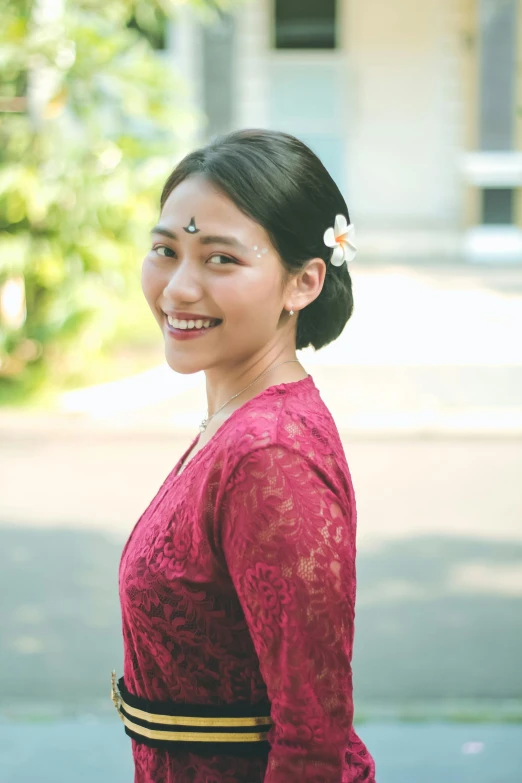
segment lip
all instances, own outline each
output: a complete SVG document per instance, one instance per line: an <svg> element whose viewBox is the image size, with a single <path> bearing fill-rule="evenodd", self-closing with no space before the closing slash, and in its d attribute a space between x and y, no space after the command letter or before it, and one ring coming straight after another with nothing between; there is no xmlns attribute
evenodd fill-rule
<svg viewBox="0 0 522 783"><path fill-rule="evenodd" d="M220 325L221 321L214 325L207 328L193 329L188 330L175 328L170 325L168 321L168 318L165 314L165 322L168 334L173 338L179 340L196 339L205 335L206 333L211 331L215 328Z"/></svg>

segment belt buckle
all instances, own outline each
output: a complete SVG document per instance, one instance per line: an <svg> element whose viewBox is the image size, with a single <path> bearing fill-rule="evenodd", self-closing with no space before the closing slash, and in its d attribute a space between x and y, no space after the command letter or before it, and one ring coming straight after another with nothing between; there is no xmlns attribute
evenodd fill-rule
<svg viewBox="0 0 522 783"><path fill-rule="evenodd" d="M117 683L116 676L116 671L112 669L111 678L111 698L120 717L123 722L123 716L121 712L121 708L122 700Z"/></svg>

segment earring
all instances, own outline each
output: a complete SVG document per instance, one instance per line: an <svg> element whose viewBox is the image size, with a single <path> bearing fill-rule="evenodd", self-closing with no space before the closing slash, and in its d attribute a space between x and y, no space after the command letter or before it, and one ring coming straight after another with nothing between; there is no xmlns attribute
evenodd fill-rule
<svg viewBox="0 0 522 783"><path fill-rule="evenodd" d="M290 310L289 313L290 316L294 314L294 311L292 310Z"/></svg>

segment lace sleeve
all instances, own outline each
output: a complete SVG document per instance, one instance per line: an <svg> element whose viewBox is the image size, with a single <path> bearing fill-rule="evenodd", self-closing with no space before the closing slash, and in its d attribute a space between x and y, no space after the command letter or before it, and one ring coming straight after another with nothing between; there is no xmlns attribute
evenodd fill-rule
<svg viewBox="0 0 522 783"><path fill-rule="evenodd" d="M371 783L374 779L373 761L353 730L352 674L351 669L355 592L355 511L338 499L323 476L306 457L285 447L273 444L251 452L239 463L225 491L222 528L223 553L249 628L272 706L271 715L274 722L268 736L271 746L264 783Z"/></svg>

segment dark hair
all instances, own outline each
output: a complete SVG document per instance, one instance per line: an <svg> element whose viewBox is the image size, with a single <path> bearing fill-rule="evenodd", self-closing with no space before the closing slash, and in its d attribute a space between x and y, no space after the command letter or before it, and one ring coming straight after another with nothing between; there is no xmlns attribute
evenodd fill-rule
<svg viewBox="0 0 522 783"><path fill-rule="evenodd" d="M206 146L190 153L180 161L165 183L161 197L161 209L174 188L190 175L200 174L226 194L242 212L264 227L280 257L284 268L283 282L303 268L309 259L319 257L325 260L326 272L322 290L315 300L299 311L296 338L296 350L312 345L317 350L332 342L340 335L353 312L352 282L345 262L338 268L330 263L331 249L324 244L323 236L326 229L333 225L336 214L343 214L350 224L348 209L341 192L319 158L302 142L291 135L280 132L253 129L234 132L216 139Z"/></svg>

